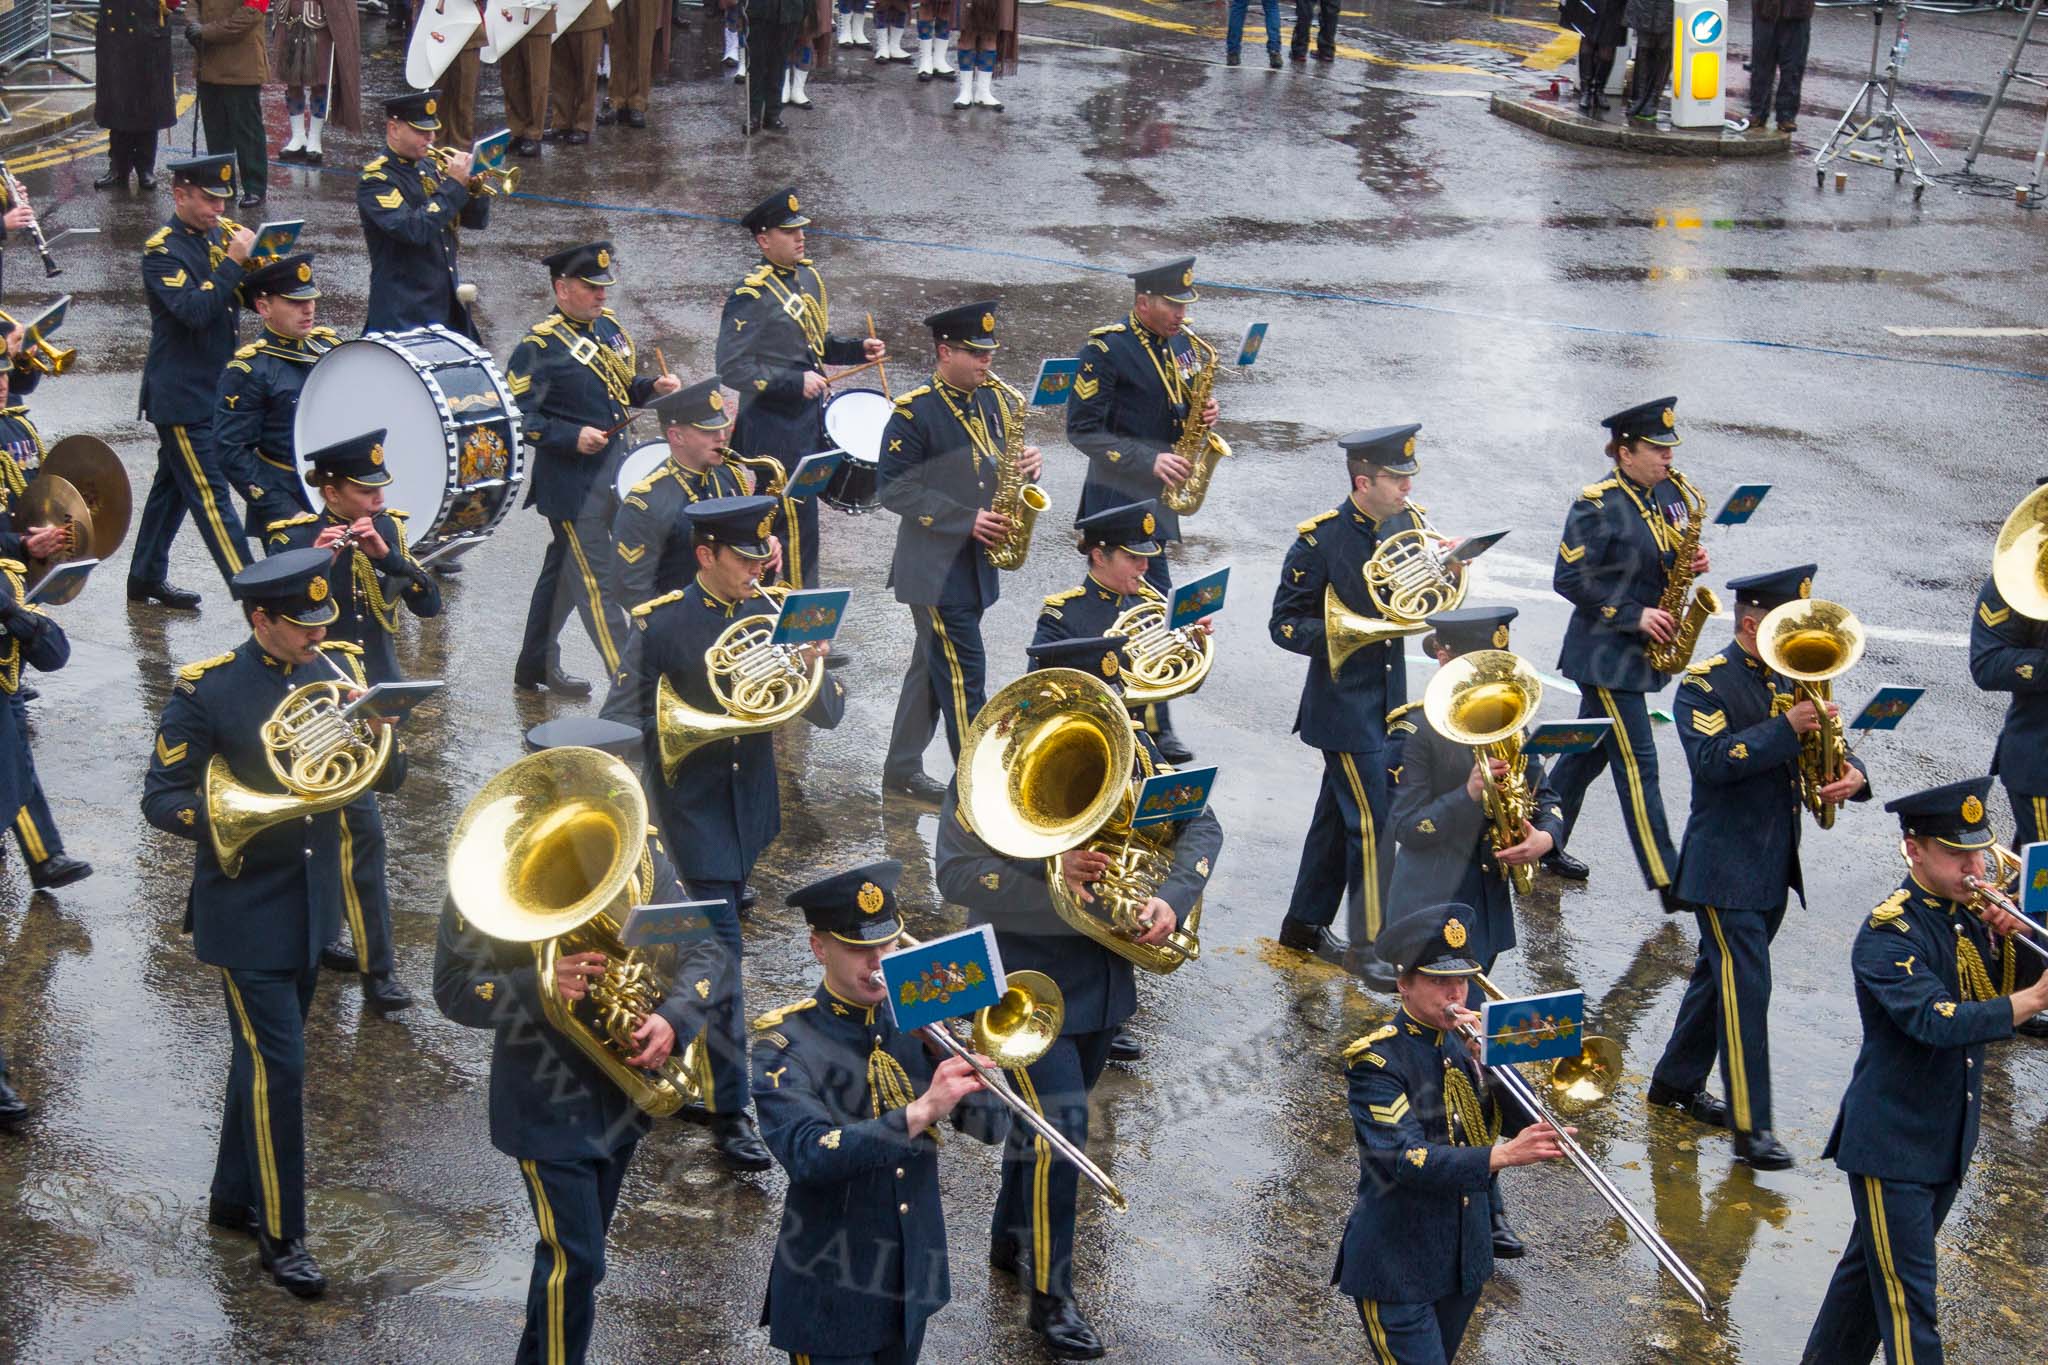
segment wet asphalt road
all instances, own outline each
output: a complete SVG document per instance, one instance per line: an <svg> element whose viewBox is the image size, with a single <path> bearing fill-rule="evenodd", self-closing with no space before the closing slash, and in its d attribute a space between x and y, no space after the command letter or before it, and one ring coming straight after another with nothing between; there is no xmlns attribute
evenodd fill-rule
<svg viewBox="0 0 2048 1365"><path fill-rule="evenodd" d="M1220 339L1272 322L1260 364L1219 385L1234 448L1175 570L1235 569L1219 665L1180 726L1223 775L1216 802L1229 834L1205 913L1203 961L1141 988L1146 1062L1104 1080L1092 1151L1132 1198L1128 1216L1084 1202L1078 1280L1121 1361L1355 1360L1361 1348L1351 1307L1324 1285L1357 1172L1337 1053L1389 1008L1338 972L1273 946L1319 761L1287 734L1303 662L1266 642L1262 617L1292 525L1342 495L1332 436L1363 424L1424 422L1419 500L1453 534L1510 525L1471 598L1518 605L1517 647L1549 672L1565 614L1547 587L1554 533L1577 486L1603 476L1594 418L1649 395L1680 394L1684 468L1716 498L1743 480L1777 485L1749 527L1709 532L1714 577L1818 558L1820 592L1859 611L1873 641L1844 698L1897 682L1931 689L1899 734L1863 744L1880 797L1983 770L2001 707L1968 685L1963 641L1993 528L2035 474L2045 364L2039 338L1898 339L1883 327L2039 325L2042 218L1937 186L1918 207L1879 174L1818 194L1804 162L1670 163L1556 145L1490 117L1483 94L1562 61L1545 6L1379 7L1346 18L1345 60L1310 72L1221 67L1216 6L1135 3L1029 9L1024 70L999 86L1009 112L954 117L944 88L857 58L816 83L788 138L742 142L699 15L646 133L602 130L587 157L553 150L465 252L490 348L502 358L544 306L543 252L609 235L626 264L615 307L688 378L705 373L722 296L750 256L730 217L785 182L801 185L841 333L872 309L908 386L925 311L993 293L1005 300L1003 373L1014 382L1126 309L1125 264L1198 251L1198 327ZM126 608L115 564L63 616L75 653L33 710L39 764L68 843L98 874L60 895L29 897L17 861L0 896L0 1033L42 1117L0 1148L0 1358L30 1360L504 1360L517 1336L533 1232L514 1165L486 1142L486 1040L422 1007L380 1023L339 977L325 985L308 1029L311 1238L334 1289L308 1306L267 1284L248 1243L202 1222L227 1051L218 985L177 931L191 852L143 824L136 797L172 668L233 646L239 623L189 530L178 541L173 578L208 593L196 617ZM1573 845L1597 870L1582 887L1541 880L1498 978L1512 990L1580 985L1628 1056L1631 1085L1582 1125L1605 1167L1730 1305L1726 1324L1708 1330L1568 1167L1517 1174L1508 1197L1532 1254L1497 1275L1462 1360L1779 1362L1794 1358L1850 1223L1844 1182L1819 1155L1857 1045L1846 950L1858 918L1897 882L1890 820L1861 806L1806 849L1812 907L1789 916L1775 953L1777 1126L1801 1165L1762 1178L1730 1163L1726 1138L1644 1110L1641 1087L1672 1020L1692 942L1640 889L1604 782ZM813 965L779 893L849 859L900 856L917 933L957 926L930 886L931 814L879 797L879 764L910 623L880 588L894 525L828 515L827 581L857 585L848 723L784 741L785 834L757 872L765 902L748 927L751 1009L807 993ZM724 1174L697 1128L668 1124L642 1146L614 1230L593 1358L620 1362L769 1359L757 1319L781 1181ZM451 683L412 738L412 778L387 809L401 977L425 999L447 833L470 792L517 753L521 730L568 709L510 689L511 652L545 529L517 514L447 587L447 615L401 646L409 672ZM1995 1051L1979 1158L1940 1249L1945 1333L1957 1361L2037 1359L2048 1063L2024 1044ZM114 443L146 483L154 438L130 415L146 334L133 257L165 205L91 193L92 159L29 173L53 223L99 223L106 235L62 249L82 365L34 401L46 437L89 431ZM953 1147L945 1161L957 1297L931 1328L930 1361L1036 1359L1019 1293L981 1264L995 1171L985 1152ZM1951 162L1960 158L2013 29L2004 15L1915 20L1909 108ZM270 217L306 216L331 324L356 331L367 279L350 198L359 142L332 136L327 173L276 169ZM995 685L1017 671L1039 596L1071 583L1077 566L1051 524L986 624ZM1869 56L1862 14L1822 12L1799 144L1808 158ZM1083 464L1038 414L1056 509L1071 511ZM1988 156L2030 154L2039 102L2007 116ZM1663 737L1664 791L1676 828L1687 800L1678 744ZM591 676L596 657L571 625L568 664ZM390 59L372 64L373 94L398 84ZM1553 687L1543 714L1570 716L1572 697Z"/></svg>

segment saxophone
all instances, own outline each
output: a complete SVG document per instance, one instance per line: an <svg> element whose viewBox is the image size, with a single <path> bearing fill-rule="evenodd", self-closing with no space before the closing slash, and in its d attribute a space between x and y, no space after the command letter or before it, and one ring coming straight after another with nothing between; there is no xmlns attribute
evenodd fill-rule
<svg viewBox="0 0 2048 1365"><path fill-rule="evenodd" d="M984 550L992 567L998 570L1020 569L1027 556L1037 515L1049 506L1049 496L1041 486L1024 480L1019 462L1024 448L1025 396L990 372L986 377L985 386L994 388L1003 418L1003 448L998 464L998 484L989 510L1010 520L1010 529L999 543Z"/></svg>
<svg viewBox="0 0 2048 1365"><path fill-rule="evenodd" d="M1721 610L1717 595L1707 586L1694 587L1696 576L1692 566L1700 546L1706 511L1703 494L1675 469L1668 475L1687 503L1688 518L1658 607L1674 619L1677 628L1671 641L1660 643L1653 641L1646 646L1646 656L1653 669L1671 675L1683 670L1690 661L1706 622Z"/></svg>
<svg viewBox="0 0 2048 1365"><path fill-rule="evenodd" d="M1183 331L1200 358L1202 366L1188 385L1187 410L1180 437L1175 442L1174 453L1190 462L1191 472L1181 484L1162 490L1161 504L1178 515L1188 516L1200 511L1217 463L1231 454L1231 446L1200 418L1213 393L1218 365L1217 350L1189 328Z"/></svg>

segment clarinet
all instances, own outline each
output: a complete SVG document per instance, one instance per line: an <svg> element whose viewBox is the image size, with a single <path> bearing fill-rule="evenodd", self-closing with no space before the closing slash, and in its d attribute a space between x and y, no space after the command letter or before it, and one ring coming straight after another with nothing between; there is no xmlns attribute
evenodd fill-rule
<svg viewBox="0 0 2048 1365"><path fill-rule="evenodd" d="M51 253L39 221L32 219L27 230L43 264L47 279L62 274L62 268ZM25 190L15 175L5 166L4 162L0 162L0 187L4 187L10 205L27 205L28 201Z"/></svg>

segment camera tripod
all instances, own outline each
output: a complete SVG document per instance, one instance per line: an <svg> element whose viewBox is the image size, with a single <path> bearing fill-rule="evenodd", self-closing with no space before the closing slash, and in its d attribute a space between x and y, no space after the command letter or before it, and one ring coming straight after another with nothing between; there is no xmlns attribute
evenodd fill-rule
<svg viewBox="0 0 2048 1365"><path fill-rule="evenodd" d="M1897 184L1910 172L1914 179L1914 200L1920 199L1929 182L1922 172L1913 147L1914 141L1936 165L1943 164L1898 103L1896 89L1909 47L1908 23L1909 5L1902 0L1896 5L1896 31L1888 55L1881 49L1886 3L1872 3L1873 41L1869 75L1814 159L1817 188L1825 183L1826 167L1838 158L1891 169Z"/></svg>

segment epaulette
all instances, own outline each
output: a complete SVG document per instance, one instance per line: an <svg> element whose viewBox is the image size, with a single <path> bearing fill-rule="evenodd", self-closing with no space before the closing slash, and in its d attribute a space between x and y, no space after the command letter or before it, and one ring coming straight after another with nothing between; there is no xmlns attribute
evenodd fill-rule
<svg viewBox="0 0 2048 1365"><path fill-rule="evenodd" d="M264 344L259 341L250 343L239 348L234 354L234 358L238 360L246 360L260 353L264 348Z"/></svg>
<svg viewBox="0 0 2048 1365"><path fill-rule="evenodd" d="M1706 676L1716 667L1726 662L1726 655L1717 655L1704 661L1688 664L1680 685L1691 686L1706 693L1712 694L1713 688Z"/></svg>
<svg viewBox="0 0 2048 1365"><path fill-rule="evenodd" d="M361 171L365 174L380 171L387 161L389 156L380 154L364 164Z"/></svg>
<svg viewBox="0 0 2048 1365"><path fill-rule="evenodd" d="M1904 923L1905 905L1910 898L1910 893L1901 887L1871 912L1870 927L1877 930L1892 925L1902 933L1909 933L1911 929Z"/></svg>
<svg viewBox="0 0 2048 1365"><path fill-rule="evenodd" d="M804 998L768 1011L752 1019L752 1028L757 1031L766 1031L774 1029L790 1016L817 1005L817 999L813 996Z"/></svg>
<svg viewBox="0 0 2048 1365"><path fill-rule="evenodd" d="M931 391L931 387L927 385L922 385L913 389L896 395L894 402L897 409L906 409L913 399Z"/></svg>
<svg viewBox="0 0 2048 1365"><path fill-rule="evenodd" d="M1718 654L1706 660L1689 664L1686 669L1687 674L1704 674L1716 667L1727 662L1726 654Z"/></svg>
<svg viewBox="0 0 2048 1365"><path fill-rule="evenodd" d="M178 678L188 682L196 682L210 669L230 661L236 656L231 651L210 658L185 665L178 670Z"/></svg>
<svg viewBox="0 0 2048 1365"><path fill-rule="evenodd" d="M659 607L681 599L685 594L685 589L677 589L631 608L630 615L637 618L646 616Z"/></svg>
<svg viewBox="0 0 2048 1365"><path fill-rule="evenodd" d="M0 569L17 574L25 574L27 566L24 562L10 558L0 558Z"/></svg>
<svg viewBox="0 0 2048 1365"><path fill-rule="evenodd" d="M154 251L161 250L170 237L171 231L170 227L165 226L154 233L144 242L145 251Z"/></svg>
<svg viewBox="0 0 2048 1365"><path fill-rule="evenodd" d="M1583 499L1598 503L1602 502L1602 497L1605 491L1619 486L1619 478L1610 478L1600 482L1584 486L1579 496Z"/></svg>
<svg viewBox="0 0 2048 1365"><path fill-rule="evenodd" d="M309 523L318 519L319 514L310 512L303 512L291 517L273 521L266 524L266 533Z"/></svg>
<svg viewBox="0 0 2048 1365"><path fill-rule="evenodd" d="M317 647L322 650L337 651L352 655L360 655L364 652L359 644L345 640L329 639L321 642Z"/></svg>
<svg viewBox="0 0 2048 1365"><path fill-rule="evenodd" d="M764 262L742 278L742 286L758 286L766 282L774 275L774 266Z"/></svg>
<svg viewBox="0 0 2048 1365"><path fill-rule="evenodd" d="M1303 535L1310 534L1318 525L1337 516L1337 509L1333 508L1297 524L1297 533Z"/></svg>
<svg viewBox="0 0 2048 1365"><path fill-rule="evenodd" d="M334 328L322 326L316 326L308 332L308 338L318 338L338 342L340 339L338 331Z"/></svg>
<svg viewBox="0 0 2048 1365"><path fill-rule="evenodd" d="M1401 719L1409 713L1424 704L1421 700L1406 703L1388 712L1385 719L1386 725L1390 732L1397 724L1406 725L1408 734L1416 732L1414 722Z"/></svg>
<svg viewBox="0 0 2048 1365"><path fill-rule="evenodd" d="M608 308L601 308L601 316L617 322L617 314L612 310Z"/></svg>
<svg viewBox="0 0 2048 1365"><path fill-rule="evenodd" d="M410 516L408 511L388 507L383 510L386 515L398 521L404 521Z"/></svg>
<svg viewBox="0 0 2048 1365"><path fill-rule="evenodd" d="M654 473L632 486L630 493L635 495L649 493L661 479L669 476L669 469L668 462L664 460L663 464L657 466ZM644 511L645 504L641 504Z"/></svg>
<svg viewBox="0 0 2048 1365"><path fill-rule="evenodd" d="M529 330L528 337L549 337L555 335L557 322L556 315L551 314L532 326Z"/></svg>
<svg viewBox="0 0 2048 1365"><path fill-rule="evenodd" d="M1092 329L1089 333L1090 337L1095 337L1127 331L1127 323L1119 322Z"/></svg>
<svg viewBox="0 0 2048 1365"><path fill-rule="evenodd" d="M1065 591L1049 595L1044 598L1044 606L1049 607L1058 607L1068 601L1085 593L1085 587L1076 587Z"/></svg>
<svg viewBox="0 0 2048 1365"><path fill-rule="evenodd" d="M1343 1055L1347 1065L1355 1064L1363 1058L1368 1058L1378 1065L1384 1065L1384 1061L1371 1052L1372 1047L1379 1042L1396 1035L1398 1031L1394 1024L1389 1023L1348 1045L1344 1050Z"/></svg>

